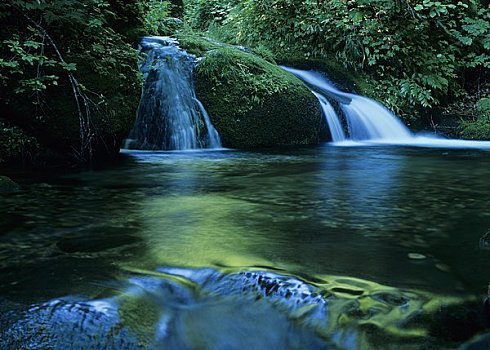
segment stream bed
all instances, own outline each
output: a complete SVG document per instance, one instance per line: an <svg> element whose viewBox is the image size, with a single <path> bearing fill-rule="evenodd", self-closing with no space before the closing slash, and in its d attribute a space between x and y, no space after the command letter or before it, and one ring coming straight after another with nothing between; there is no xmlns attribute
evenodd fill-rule
<svg viewBox="0 0 490 350"><path fill-rule="evenodd" d="M490 151L381 146L335 147L327 144L323 146L249 152L231 150L175 152L125 151L121 163L106 169L58 174L12 175L21 186L21 191L0 196L0 349L10 349L418 349L486 348L490 343L487 327L488 309L484 303L490 279L490 237L481 239L490 229Z"/></svg>

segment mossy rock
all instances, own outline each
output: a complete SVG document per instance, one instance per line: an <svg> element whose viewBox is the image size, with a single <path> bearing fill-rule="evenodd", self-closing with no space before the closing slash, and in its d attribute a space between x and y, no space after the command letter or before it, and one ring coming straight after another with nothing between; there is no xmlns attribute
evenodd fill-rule
<svg viewBox="0 0 490 350"><path fill-rule="evenodd" d="M197 95L206 108L220 136L225 147L246 149L287 145L304 145L318 143L326 130L318 100L302 82L292 74L273 64L255 55L238 48L226 47L219 47L207 52L204 59L198 64L195 74Z"/></svg>
<svg viewBox="0 0 490 350"><path fill-rule="evenodd" d="M327 75L330 80L334 81L338 88L342 90L355 92L368 95L368 90L373 89L367 82L365 77L361 74L354 74L339 63L333 56L328 59L322 58L303 57L305 56L300 54L294 55L278 54L276 60L279 64L305 70L311 70L323 72Z"/></svg>
<svg viewBox="0 0 490 350"><path fill-rule="evenodd" d="M475 121L463 121L461 124L461 130L460 134L462 138L466 139L475 140L490 140L490 120L481 120L479 119Z"/></svg>
<svg viewBox="0 0 490 350"><path fill-rule="evenodd" d="M179 43L179 46L184 49L190 54L200 57L204 56L208 51L212 50L217 49L225 45L208 38L199 35L192 32L181 32L176 34L176 37Z"/></svg>
<svg viewBox="0 0 490 350"><path fill-rule="evenodd" d="M461 137L465 139L478 140L490 140L490 98L482 98L477 102L476 107L477 114L476 116L476 120L467 121L462 121L460 125L460 133Z"/></svg>
<svg viewBox="0 0 490 350"><path fill-rule="evenodd" d="M16 192L19 190L19 186L13 181L9 178L5 176L1 176L0 174L0 194L3 193L9 193Z"/></svg>
<svg viewBox="0 0 490 350"><path fill-rule="evenodd" d="M483 118L490 119L490 98L481 98L477 103L477 109L478 117L479 119Z"/></svg>

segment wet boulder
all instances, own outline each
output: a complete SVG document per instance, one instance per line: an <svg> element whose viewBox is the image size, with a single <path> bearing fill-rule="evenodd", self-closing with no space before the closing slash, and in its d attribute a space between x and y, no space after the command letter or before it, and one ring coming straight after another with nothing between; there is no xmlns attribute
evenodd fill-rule
<svg viewBox="0 0 490 350"><path fill-rule="evenodd" d="M19 190L19 186L13 181L9 178L5 176L0 176L0 194L3 193L10 193L15 192Z"/></svg>
<svg viewBox="0 0 490 350"><path fill-rule="evenodd" d="M288 145L301 145L316 144L324 137L326 129L318 100L300 80L280 67L242 48L226 46L218 46L204 53L204 57L197 66L195 73L196 94L207 110L214 125L218 131L224 147L247 149Z"/></svg>
<svg viewBox="0 0 490 350"><path fill-rule="evenodd" d="M30 349L133 349L143 348L134 334L126 327L120 323L116 306L111 300L107 301L103 300L87 301L78 300L72 298L56 299L39 305L35 305L25 312L23 317L4 331L0 340L0 348L25 350Z"/></svg>

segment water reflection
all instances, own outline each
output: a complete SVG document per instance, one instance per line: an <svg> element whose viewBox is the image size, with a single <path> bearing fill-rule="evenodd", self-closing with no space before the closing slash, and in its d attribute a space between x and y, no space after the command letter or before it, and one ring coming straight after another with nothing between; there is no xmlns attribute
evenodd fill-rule
<svg viewBox="0 0 490 350"><path fill-rule="evenodd" d="M0 297L24 306L70 295L80 295L93 301L125 290L130 275L137 271L150 276L162 266L235 268L241 271L255 267L281 270L292 276L308 275L310 281L326 281L333 275L350 277L348 290L352 290L352 278L359 278L401 288L416 290L416 297L428 292L463 300L479 300L485 295L489 268L488 251L479 249L479 239L490 227L489 154L477 151L416 149L390 147L341 148L323 147L254 153L233 151L205 152L130 152L125 162L117 167L98 171L18 178L23 191L3 196L0 203L2 238L0 245ZM226 306L240 313L248 307L238 304ZM9 310L17 309L6 302L0 301L0 306ZM151 317L148 322L153 326L156 321Z"/></svg>

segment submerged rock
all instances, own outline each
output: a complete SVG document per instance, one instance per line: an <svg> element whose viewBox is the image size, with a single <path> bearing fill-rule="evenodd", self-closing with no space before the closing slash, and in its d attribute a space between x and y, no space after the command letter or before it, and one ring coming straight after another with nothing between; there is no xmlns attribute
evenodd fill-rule
<svg viewBox="0 0 490 350"><path fill-rule="evenodd" d="M119 321L117 306L111 301L98 300L94 301L82 301L74 299L56 299L49 302L35 306L26 311L25 318L12 325L0 338L0 348L24 350L37 349L88 349L141 349L135 336L125 327Z"/></svg>
<svg viewBox="0 0 490 350"><path fill-rule="evenodd" d="M480 239L479 243L479 247L482 249L490 250L490 230L488 230Z"/></svg>
<svg viewBox="0 0 490 350"><path fill-rule="evenodd" d="M471 304L464 305L432 295L399 290L371 282L345 277L333 277L313 283L296 277L265 270L220 271L210 268L190 268L164 267L149 275L139 275L129 278L127 287L119 294L110 298L91 300L69 297L32 306L21 319L9 323L0 340L0 348L16 348L20 349L43 348L63 349L69 347L75 349L89 348L112 349L272 349L391 349L454 348L455 343L466 340L482 328L467 329L464 334L456 330L474 324ZM467 344L465 348L489 342L487 337Z"/></svg>
<svg viewBox="0 0 490 350"><path fill-rule="evenodd" d="M319 143L325 133L326 128L318 100L299 79L275 65L253 54L234 47L215 47L204 54L204 58L196 68L196 93L206 108L220 136L225 147L240 148L252 148L288 145L303 145Z"/></svg>

